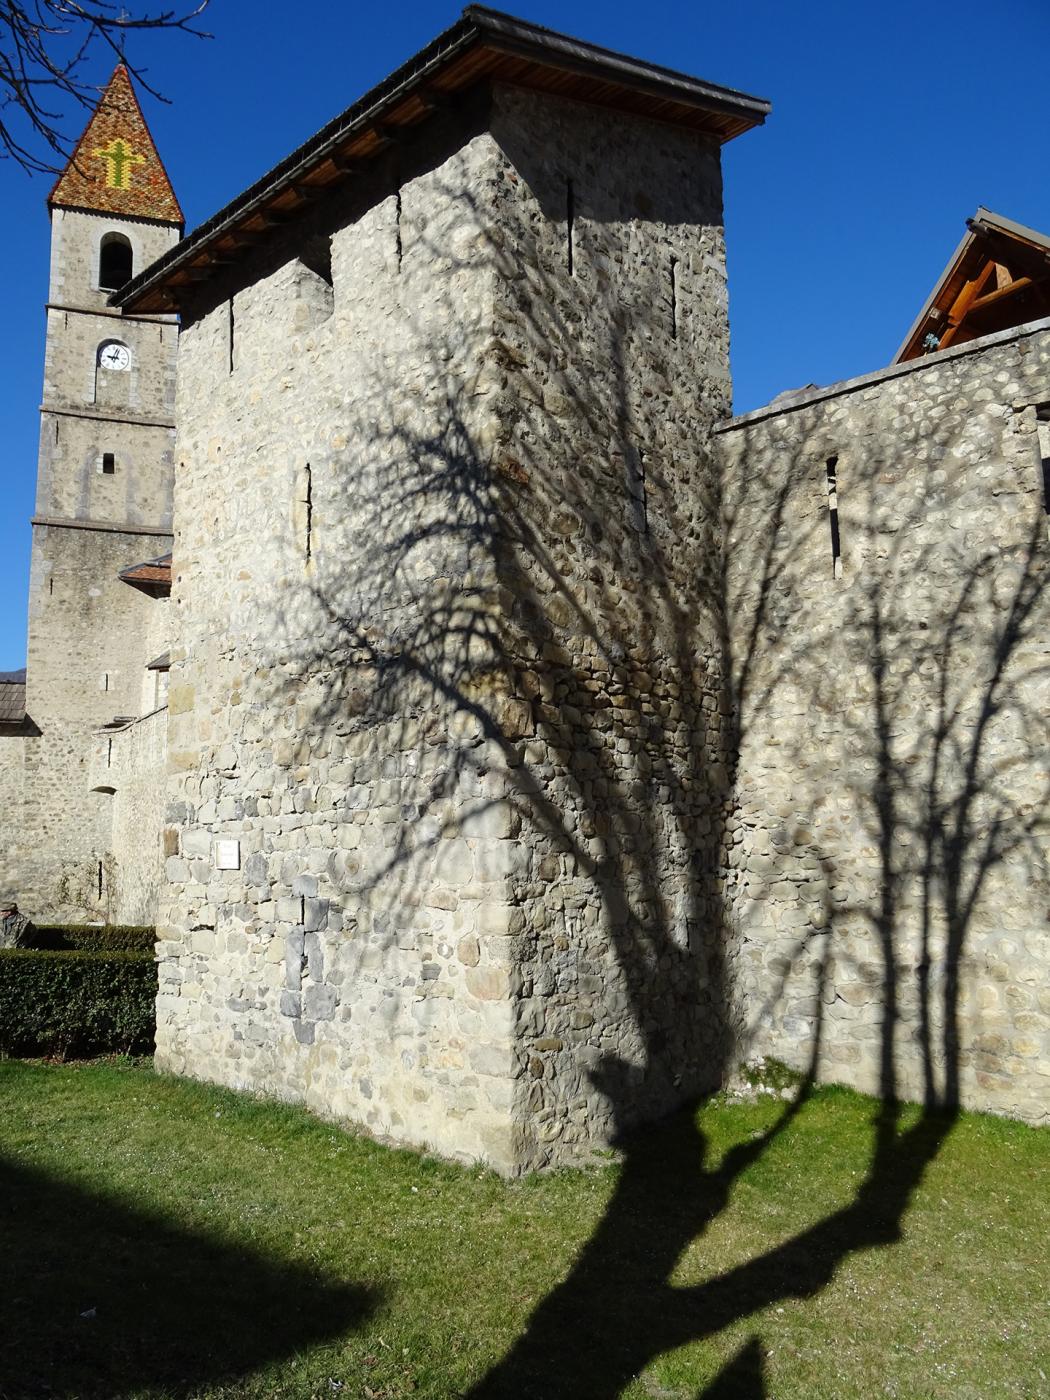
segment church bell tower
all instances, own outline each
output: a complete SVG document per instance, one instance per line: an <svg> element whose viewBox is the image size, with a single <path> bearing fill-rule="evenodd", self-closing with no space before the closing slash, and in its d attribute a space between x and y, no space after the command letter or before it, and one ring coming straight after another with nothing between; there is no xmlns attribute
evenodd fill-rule
<svg viewBox="0 0 1050 1400"><path fill-rule="evenodd" d="M50 193L51 251L43 396L31 567L26 712L35 734L26 740L23 817L18 862L19 897L33 917L96 918L109 914L110 788L98 781L92 770L100 729L144 712L144 670L166 643L163 589L140 589L119 578L121 571L170 553L177 320L169 315L127 316L107 305L109 294L170 249L182 235L183 216L123 64L116 67L70 161Z"/></svg>

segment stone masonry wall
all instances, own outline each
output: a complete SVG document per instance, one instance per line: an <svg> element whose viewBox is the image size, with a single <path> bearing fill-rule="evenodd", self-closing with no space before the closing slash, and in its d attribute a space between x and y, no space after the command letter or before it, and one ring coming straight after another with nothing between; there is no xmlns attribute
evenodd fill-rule
<svg viewBox="0 0 1050 1400"><path fill-rule="evenodd" d="M725 539L731 677L739 707L739 756L730 894L742 941L734 969L738 1000L748 1015L751 1049L872 1092L968 1104L1042 1121L1050 1104L1050 967L1046 828L1048 667L1047 518L1035 409L1050 400L1050 324L1045 322L747 415L723 432ZM836 505L840 564L833 563L832 505Z"/></svg>
<svg viewBox="0 0 1050 1400"><path fill-rule="evenodd" d="M499 502L499 565L508 625L501 639L500 678L524 735L500 723L498 737L506 748L514 826L506 933L512 939L521 1157L528 1166L580 1159L640 1118L653 1117L721 1082L733 1036L725 1015L724 938L718 878L726 787L717 498L709 431L729 407L728 337L719 152L687 134L642 122L608 124L600 113L507 91L497 95L491 131L500 148L495 217L501 240L489 411Z"/></svg>
<svg viewBox="0 0 1050 1400"><path fill-rule="evenodd" d="M9 839L0 842L0 893L18 893L18 879L23 840L24 816L23 812L24 766L26 737L19 729L14 732L0 732L0 810L4 815L5 836L10 831Z"/></svg>
<svg viewBox="0 0 1050 1400"><path fill-rule="evenodd" d="M331 285L294 256L185 321L179 376L173 665L169 694L170 824L179 833L162 908L158 1062L174 1070L303 1100L319 1111L357 1120L379 1133L511 1167L512 1050L506 960L462 951L488 910L503 907L503 846L487 823L484 774L461 760L474 738L455 707L422 677L429 609L442 606L448 619L486 587L487 558L471 536L470 493L482 488L466 446L476 435L471 390L481 372L494 283L486 218L479 205L495 164L491 141L477 135L461 146L447 139L399 183L388 170L349 209L332 214ZM218 869L222 838L238 841L240 869Z"/></svg>
<svg viewBox="0 0 1050 1400"><path fill-rule="evenodd" d="M721 1074L725 1037L717 892L719 808L725 799L717 608L689 591L711 575L717 514L705 423L726 411L728 384L718 154L659 125L609 123L599 112L496 89L483 129L461 134L435 123L427 142L331 218L331 288L319 274L316 241L275 257L245 285L232 282L185 320L180 363L173 669L169 694L170 844L163 918L157 1057L166 1068L286 1095L394 1137L512 1170L580 1157L647 1106L653 1112Z"/></svg>
<svg viewBox="0 0 1050 1400"><path fill-rule="evenodd" d="M27 713L39 733L25 739L24 777L25 825L16 888L28 913L37 918L85 919L103 916L109 903L107 876L111 821L109 797L92 790L92 762L97 730L116 716L139 714L144 666L157 652L146 653L153 619L163 604L117 579L120 568L170 548L170 537L113 531L37 525L35 529L30 589Z"/></svg>
<svg viewBox="0 0 1050 1400"><path fill-rule="evenodd" d="M107 918L112 923L147 924L155 921L163 868L161 838L166 801L165 787L167 712L163 707L114 732L98 736L92 775L92 787L109 790L110 825Z"/></svg>

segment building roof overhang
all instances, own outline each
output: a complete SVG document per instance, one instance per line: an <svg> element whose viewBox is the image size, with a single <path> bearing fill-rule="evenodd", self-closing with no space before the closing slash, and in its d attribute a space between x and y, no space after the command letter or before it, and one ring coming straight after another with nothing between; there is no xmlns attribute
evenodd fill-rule
<svg viewBox="0 0 1050 1400"><path fill-rule="evenodd" d="M20 727L24 723L26 716L26 683L24 675L20 680L0 680L0 728Z"/></svg>
<svg viewBox="0 0 1050 1400"><path fill-rule="evenodd" d="M171 567L172 555L168 553L155 559L127 567L118 573L118 579L154 596L168 596L171 588Z"/></svg>
<svg viewBox="0 0 1050 1400"><path fill-rule="evenodd" d="M980 206L973 218L967 220L967 230L893 359L895 364L1036 320L1050 314L1050 238Z"/></svg>
<svg viewBox="0 0 1050 1400"><path fill-rule="evenodd" d="M295 220L320 197L345 186L376 159L470 89L487 82L500 81L685 127L721 144L763 122L770 110L770 102L580 41L480 5L470 5L455 24L142 273L110 297L110 303L134 312L175 311L200 284L268 239L276 228Z"/></svg>

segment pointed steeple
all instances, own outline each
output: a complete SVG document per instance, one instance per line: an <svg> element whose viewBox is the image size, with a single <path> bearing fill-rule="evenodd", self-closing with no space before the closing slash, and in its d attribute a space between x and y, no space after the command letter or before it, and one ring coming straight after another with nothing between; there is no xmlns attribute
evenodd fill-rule
<svg viewBox="0 0 1050 1400"><path fill-rule="evenodd" d="M51 192L47 204L183 224L183 215L140 108L124 63L118 64L70 160Z"/></svg>

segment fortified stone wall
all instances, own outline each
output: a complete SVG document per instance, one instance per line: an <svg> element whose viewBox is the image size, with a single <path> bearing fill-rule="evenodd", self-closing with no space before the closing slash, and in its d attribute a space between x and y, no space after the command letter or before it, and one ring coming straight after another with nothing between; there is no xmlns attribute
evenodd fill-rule
<svg viewBox="0 0 1050 1400"><path fill-rule="evenodd" d="M166 801L165 787L167 712L163 707L114 732L98 736L92 786L108 792L110 819L107 918L112 923L147 924L155 921L163 869L161 838Z"/></svg>
<svg viewBox="0 0 1050 1400"><path fill-rule="evenodd" d="M4 813L5 840L0 841L0 892L18 894L18 882L24 837L23 786L26 737L22 732L0 732L0 812Z"/></svg>
<svg viewBox="0 0 1050 1400"><path fill-rule="evenodd" d="M499 681L511 698L508 718L496 717L509 771L509 886L504 928L512 964L522 1161L531 1166L579 1157L641 1117L652 1117L721 1082L733 1036L725 1015L724 937L718 879L726 788L717 497L709 430L730 408L720 154L693 136L655 125L621 122L612 133L600 113L507 91L497 97L492 130L500 149L495 215L506 252L499 258L490 415L506 628L500 640Z"/></svg>
<svg viewBox="0 0 1050 1400"><path fill-rule="evenodd" d="M728 386L718 155L699 141L644 122L612 124L593 110L496 89L485 132L440 127L348 209L316 213L333 227L329 289L316 239L224 289L185 321L180 364L169 817L180 851L168 860L158 1026L158 1058L167 1068L292 1096L390 1135L514 1170L576 1156L638 1113L719 1078L724 1049L717 888L718 804L724 800L717 607L693 602L689 586L710 575L717 520L704 421L725 412ZM676 1014L707 998L700 1028Z"/></svg>
<svg viewBox="0 0 1050 1400"><path fill-rule="evenodd" d="M456 944L476 933L480 909L503 900L499 844L458 820L467 803L483 808L483 774L464 765L454 699L436 697L423 675L429 608L440 606L453 624L462 596L486 596L488 562L458 518L484 484L468 452L479 420L470 391L479 380L492 312L492 256L482 204L495 165L492 143L479 134L462 145L448 137L399 185L389 168L349 207L318 211L332 220L331 285L286 249L283 263L184 321L179 373L173 666L169 694L170 821L179 833L162 908L158 1062L173 1070L297 1098L390 1135L510 1165L511 1010L487 951L470 968L456 960ZM220 869L222 837L239 842L239 869Z"/></svg>
<svg viewBox="0 0 1050 1400"><path fill-rule="evenodd" d="M752 413L723 431L726 582L731 681L740 711L730 902L742 940L734 970L738 1002L747 1013L751 1049L875 1093L952 1101L1042 1121L1050 1104L1046 723L1050 650L1046 478L1035 410L1050 399L1050 323L1044 322Z"/></svg>
<svg viewBox="0 0 1050 1400"><path fill-rule="evenodd" d="M37 526L35 536L30 588L27 714L40 733L25 741L24 793L27 822L18 886L19 897L32 917L82 919L104 915L109 902L106 859L110 850L109 797L92 791L91 766L96 730L117 716L139 714L143 670L157 652L145 653L154 612L164 605L118 580L119 569L170 548L170 537L121 531Z"/></svg>

